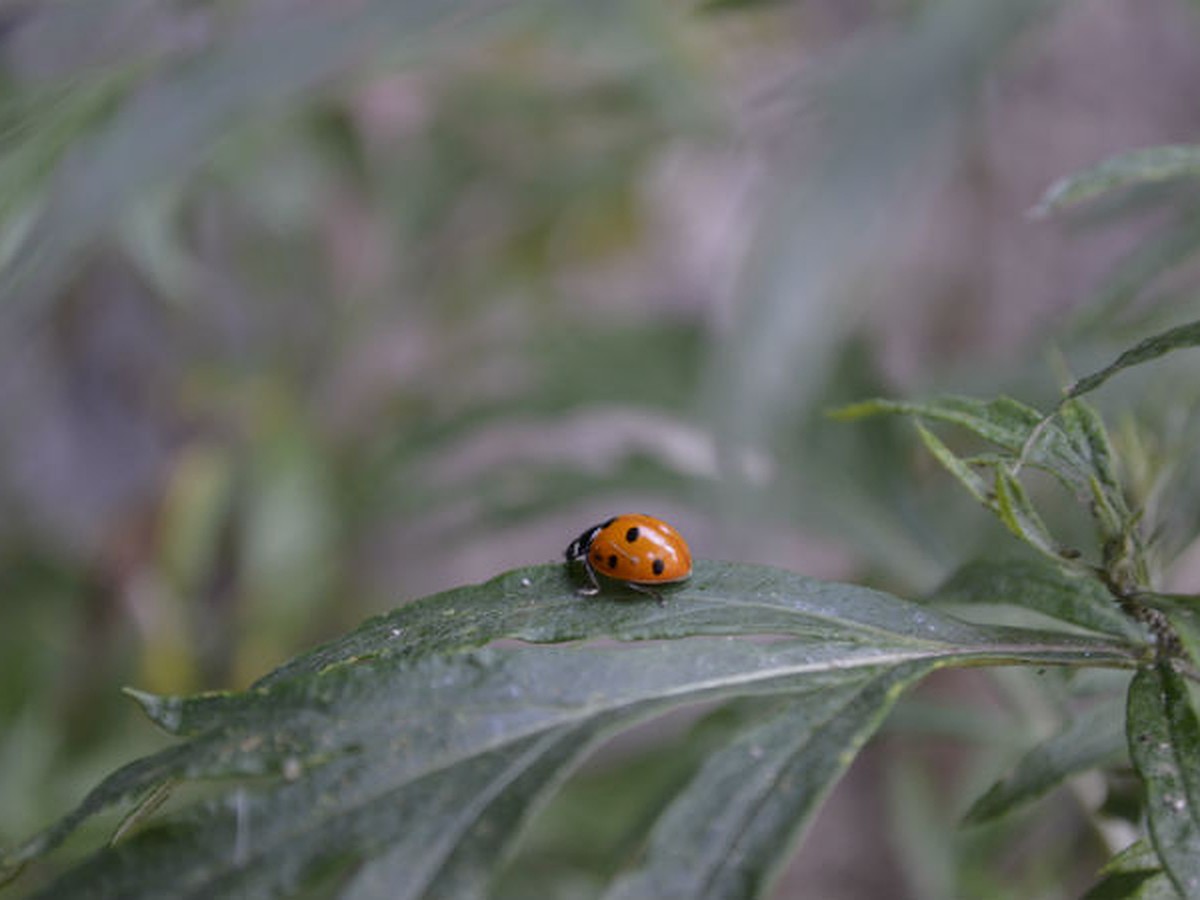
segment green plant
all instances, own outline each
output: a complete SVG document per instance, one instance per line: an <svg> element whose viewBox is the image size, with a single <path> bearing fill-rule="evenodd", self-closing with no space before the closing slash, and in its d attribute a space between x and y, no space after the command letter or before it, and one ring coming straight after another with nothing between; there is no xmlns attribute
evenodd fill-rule
<svg viewBox="0 0 1200 900"><path fill-rule="evenodd" d="M1092 841L1114 855L1095 897L1195 894L1199 742L1189 692L1200 645L1194 598L1160 589L1167 563L1200 531L1191 466L1195 416L1188 391L1140 389L1181 414L1177 433L1114 417L1110 429L1084 396L1124 370L1198 343L1197 323L1162 331L1072 386L1047 412L1012 399L873 400L840 407L842 419L875 417L853 429L807 413L812 406L880 393L872 358L853 332L862 262L889 250L886 222L914 168L963 116L1009 46L1056 3L913 4L911 23L822 86L824 154L781 154L727 343L716 350L701 317L642 321L581 315L547 288L563 255L577 262L636 238L639 164L696 125L693 60L670 59L671 36L641 27L646 9L613 20L630 34L578 69L562 65L562 45L503 27L475 72L454 54L429 90L438 108L422 139L374 143L331 89L374 50L401 71L489 31L458 26L540 20L553 3L371 1L352 13L212 4L213 45L193 58L135 52L93 77L90 90L15 91L5 117L27 127L0 169L5 361L36 347L13 322L54 320L67 284L114 231L128 263L199 333L221 298L214 269L257 300L264 359L211 365L204 343L179 369L198 439L176 448L160 541L144 551L133 587L162 584L139 665L111 674L160 692L128 691L170 744L117 770L56 825L0 855L3 870L44 895L531 896L721 896L761 896L861 747L877 731L967 738L977 750L1023 751L1008 777L977 790L965 818L899 753L890 811L912 870L922 855L986 855L1052 789L1098 769L1108 789L1103 816L1143 832L1139 842ZM853 544L879 591L762 566L706 561L662 609L641 599L584 601L562 564L524 568L407 604L275 669L247 691L193 694L196 685L228 683L379 604L357 580L355 552L399 517L421 528L451 510L431 544L490 534L612 489L682 499L692 475L667 454L628 452L603 472L565 454L439 469L436 462L519 420L547 426L612 403L717 437L713 482L769 527L816 526ZM14 758L52 738L63 659L122 651L78 599L107 582L76 562L34 560L5 568L4 693L5 783L27 780L25 820L50 818L29 800L46 783L65 795L101 763ZM1051 189L1037 211L1048 215L1087 200L1167 201L1175 217L1118 265L1077 332L1091 336L1179 315L1178 294L1145 295L1157 277L1195 257L1195 148L1171 146L1120 157ZM434 352L344 430L328 427L311 380L336 395L338 366L395 310ZM413 268L374 285L331 277L312 250L328 196L357 198ZM1035 727L911 697L926 675L982 667L1044 714ZM914 417L921 442L1017 540L1013 554L974 556L980 531L939 492L951 481L913 474L903 431L878 413ZM921 897L996 896L995 882L939 859L911 877ZM699 722L606 769L597 748L681 708ZM738 464L740 445L777 450L768 498ZM197 206L216 216L236 253L190 241ZM94 706L89 718L128 742L139 729ZM969 561L927 597L921 586L949 557ZM706 359L709 421L689 413ZM471 244L471 203L485 198L485 240ZM56 622L54 653L25 637ZM1067 889L1048 851L1041 883ZM515 317L499 329L481 312L498 304ZM87 15L87 4L58 4L58 15ZM1138 791L1120 790L1131 763ZM596 52L592 19L581 42ZM801 102L784 119L811 117Z"/></svg>
<svg viewBox="0 0 1200 900"><path fill-rule="evenodd" d="M1011 532L1041 555L1023 567L975 565L948 583L941 600L1023 606L1059 623L1040 629L977 624L884 593L757 566L701 561L691 582L671 595L665 611L653 602L582 601L563 565L533 567L409 604L277 669L247 691L168 697L128 692L156 724L182 741L114 772L61 822L3 857L6 871L53 850L86 818L133 803L114 843L85 860L48 888L52 896L288 895L325 883L346 896L468 896L483 893L513 852L525 826L585 754L606 736L678 706L714 700L732 704L735 719L649 826L636 859L611 874L609 897L761 895L823 798L905 689L935 669L962 666L1052 666L1133 670L1127 695L1103 694L978 801L967 818L976 823L998 817L1086 767L1119 754L1122 740L1144 789L1149 838L1137 851L1136 889L1200 895L1200 728L1186 682L1197 678L1195 605L1155 591L1136 513L1127 505L1110 442L1098 417L1080 396L1123 368L1200 341L1200 323L1144 341L1103 372L1077 382L1047 416L1009 399L985 402L954 398L920 404L873 401L839 411L844 419L887 411L962 426L988 442L988 452L960 457L921 423L917 427L928 448ZM1056 542L1022 481L1029 469L1051 474L1091 513L1098 537L1092 553ZM164 815L157 811L169 793L200 782L211 796ZM1131 884L1129 853L1115 860L1106 884ZM1096 724L1118 720L1124 706L1125 731ZM505 638L525 645L488 646Z"/></svg>

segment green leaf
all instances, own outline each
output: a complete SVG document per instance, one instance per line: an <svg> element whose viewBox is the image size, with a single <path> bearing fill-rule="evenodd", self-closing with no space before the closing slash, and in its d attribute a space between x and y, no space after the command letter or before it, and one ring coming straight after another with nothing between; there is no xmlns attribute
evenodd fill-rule
<svg viewBox="0 0 1200 900"><path fill-rule="evenodd" d="M1122 490L1113 459L1114 455L1104 424L1094 407L1083 401L1072 399L1062 404L1057 411L1057 420L1065 440L1070 445L1070 458L1082 482L1089 483L1094 499L1106 504L1112 516L1125 513Z"/></svg>
<svg viewBox="0 0 1200 900"><path fill-rule="evenodd" d="M1114 362L1102 369L1076 381L1067 391L1067 397L1077 397L1096 389L1120 371L1158 358L1174 350L1194 347L1200 344L1200 321L1195 321L1172 328L1144 340L1119 355Z"/></svg>
<svg viewBox="0 0 1200 900"><path fill-rule="evenodd" d="M1069 777L1118 760L1126 753L1121 711L1112 704L1101 703L1075 718L1061 731L1029 751L1003 780L997 782L973 804L963 820L967 824L980 824L999 818L1042 796Z"/></svg>
<svg viewBox="0 0 1200 900"><path fill-rule="evenodd" d="M1107 490L1117 488L1110 448L1102 424L1094 411L1082 404L1060 410L1060 416L1049 417L1032 407L1007 397L987 401L952 395L921 402L897 401L877 398L832 411L835 418L849 420L880 414L901 414L956 425L965 429L1004 451L996 460L1032 465L1050 472L1081 493L1090 493L1090 481L1096 477Z"/></svg>
<svg viewBox="0 0 1200 900"><path fill-rule="evenodd" d="M1058 546L1031 501L1021 482L1004 467L997 467L995 473L995 510L999 518L1012 533L1042 553L1052 558L1060 558Z"/></svg>
<svg viewBox="0 0 1200 900"><path fill-rule="evenodd" d="M698 562L694 577L661 607L649 598L579 598L563 565L534 567L408 605L289 666L246 692L173 697L132 694L156 723L190 739L116 771L63 820L0 859L5 870L46 853L89 816L114 805L130 803L166 780L217 779L218 799L143 830L65 876L54 895L70 897L70 885L109 884L121 895L137 895L168 877L200 896L236 892L259 897L352 866L363 872L406 871L425 884L481 882L480 857L469 844L488 839L484 821L518 822L545 797L543 787L574 764L567 747L587 743L589 736L666 707L729 697L804 693L804 704L912 667L1025 663L1132 667L1146 650L1125 644L1039 631L975 626L877 591L814 580L768 567ZM545 642L599 637L692 639L561 647L530 646L478 647L502 637ZM772 634L783 639L766 642L734 639L735 634Z"/></svg>
<svg viewBox="0 0 1200 900"><path fill-rule="evenodd" d="M1102 871L1103 879L1084 895L1083 900L1180 900L1180 896L1162 869L1155 851L1148 841L1138 840L1111 858Z"/></svg>
<svg viewBox="0 0 1200 900"><path fill-rule="evenodd" d="M1113 190L1172 179L1200 177L1200 145L1168 145L1142 149L1112 157L1085 171L1060 179L1049 187L1033 211L1034 215L1043 216L1090 199Z"/></svg>
<svg viewBox="0 0 1200 900"><path fill-rule="evenodd" d="M762 566L698 561L691 580L664 594L667 603L660 607L644 596L622 591L584 599L573 592L580 574L558 564L515 569L483 584L459 588L409 603L390 613L367 621L361 627L284 665L260 680L254 687L265 688L301 675L382 656L416 657L480 647L498 639L513 638L533 643L554 643L604 637L628 640L664 639L701 635L773 634L835 636L864 640L905 638L955 641L972 639L971 626L875 590L854 585L824 582L798 573Z"/></svg>
<svg viewBox="0 0 1200 900"><path fill-rule="evenodd" d="M850 420L882 413L896 413L958 425L999 448L1001 452L967 459L959 457L918 422L919 435L936 458L956 476L976 498L994 512L1011 532L1047 556L1058 559L1060 548L1040 518L1018 477L1023 467L1029 466L1048 471L1073 492L1078 502L1096 518L1103 541L1132 534L1132 519L1117 475L1108 438L1098 414L1089 405L1073 399L1063 402L1053 415L1045 416L1035 409L1005 396L988 402L953 395L924 402L909 402L873 399L834 411L834 417ZM992 468L994 484L989 488L977 468Z"/></svg>
<svg viewBox="0 0 1200 900"><path fill-rule="evenodd" d="M931 431L918 422L917 427L919 437L930 452L968 491L976 500L990 507L993 503L987 481L982 477L969 465L954 453Z"/></svg>
<svg viewBox="0 0 1200 900"><path fill-rule="evenodd" d="M1030 560L976 561L961 568L933 593L929 601L938 604L1003 604L1021 607L1094 631L1132 639L1144 638L1144 631L1118 608L1112 596L1098 579L1072 568L1039 558Z"/></svg>
<svg viewBox="0 0 1200 900"><path fill-rule="evenodd" d="M597 718L576 729L564 730L526 765L514 773L517 777L500 785L485 809L472 818L463 818L464 831L455 837L454 849L420 882L421 895L435 897L462 897L483 896L499 865L509 857L518 843L528 822L576 766L610 732L640 718L640 714ZM345 894L346 898L396 896L395 886L411 879L411 859L404 847L394 848L363 866ZM641 712L647 715L657 708L651 703Z"/></svg>
<svg viewBox="0 0 1200 900"><path fill-rule="evenodd" d="M317 868L355 867L340 896L401 898L481 895L496 865L513 846L528 815L610 728L630 724L627 716L597 718L580 727L559 729L521 740L392 789L385 788L386 766L373 759L347 756L264 792L239 791L92 858L51 887L52 896L71 896L101 887L108 896L170 896L223 894L227 883L254 897L294 893ZM654 710L651 705L633 710L634 719Z"/></svg>
<svg viewBox="0 0 1200 900"><path fill-rule="evenodd" d="M1200 897L1200 722L1191 704L1186 681L1166 663L1138 671L1132 681L1128 697L1127 730L1130 758L1145 787L1147 816L1155 849L1174 886L1185 897Z"/></svg>
<svg viewBox="0 0 1200 900"><path fill-rule="evenodd" d="M419 888L434 876L456 840L487 808L491 800L563 737L556 731L481 754L460 765L389 789L374 780L382 773L348 755L334 760L289 783L286 779L268 791L239 789L92 857L50 887L48 896L82 896L97 890L105 896L226 896L232 888L247 896L292 895L323 869L345 870L379 854L404 856L409 868L394 882L391 897L419 896Z"/></svg>
<svg viewBox="0 0 1200 900"><path fill-rule="evenodd" d="M877 398L853 404L831 413L836 418L846 421L884 413L908 415L957 425L969 430L990 443L1017 453L1024 445L1033 431L1041 424L1043 417L1038 410L1007 397L984 401L966 397L950 395L923 402L900 401Z"/></svg>
<svg viewBox="0 0 1200 900"><path fill-rule="evenodd" d="M1161 871L1161 865L1158 857L1151 843L1143 838L1134 842L1112 857L1101 871L1105 874L1116 873L1144 872Z"/></svg>
<svg viewBox="0 0 1200 900"><path fill-rule="evenodd" d="M779 713L738 735L725 749L713 754L691 783L666 810L654 828L643 860L635 869L620 878L605 896L614 900L635 900L647 897L745 898L763 896L796 837L805 829L838 776L846 769L864 742L874 732L903 689L927 673L931 666L918 664L856 679L801 705L793 700L785 701Z"/></svg>
<svg viewBox="0 0 1200 900"><path fill-rule="evenodd" d="M1148 871L1115 872L1106 876L1083 896L1083 900L1181 900L1181 896L1176 890L1167 875L1160 870Z"/></svg>

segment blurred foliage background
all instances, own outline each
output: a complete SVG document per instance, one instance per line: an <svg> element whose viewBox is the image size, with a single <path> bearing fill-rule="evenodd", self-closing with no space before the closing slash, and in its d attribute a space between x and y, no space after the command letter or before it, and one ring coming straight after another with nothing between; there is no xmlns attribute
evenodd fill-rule
<svg viewBox="0 0 1200 900"><path fill-rule="evenodd" d="M294 653L400 601L552 558L585 526L618 511L648 511L676 522L700 556L774 563L820 576L873 581L910 596L930 590L957 564L996 544L999 533L918 450L903 423L833 424L822 410L874 393L1007 392L1038 404L1152 327L1196 317L1200 194L1179 182L1140 188L1063 218L1028 215L1053 179L1130 148L1193 140L1200 129L1200 20L1187 3L920 2L303 2L299 0L62 0L0 5L0 843L26 836L74 803L99 776L158 741L118 689L124 684L166 693L245 685ZM1033 851L1089 878L1086 825L1070 807L1001 854L992 834L951 838L958 800L993 777L1020 735L1045 726L1045 714L1018 681L962 675L934 683L900 714L884 743L903 748L907 729L954 731L937 750L864 757L829 806L791 877L829 879L825 897L888 896L933 896L954 864L974 896L1051 896L1063 873L1022 868ZM1164 573L1176 591L1200 588L1195 460L1199 366L1184 355L1119 381L1101 397L1142 502L1156 522ZM634 746L586 774L556 814L574 816L613 779L668 783L663 755ZM532 842L548 866L586 865L547 832ZM855 863L865 842L893 862L868 871ZM928 697L975 710L948 724Z"/></svg>

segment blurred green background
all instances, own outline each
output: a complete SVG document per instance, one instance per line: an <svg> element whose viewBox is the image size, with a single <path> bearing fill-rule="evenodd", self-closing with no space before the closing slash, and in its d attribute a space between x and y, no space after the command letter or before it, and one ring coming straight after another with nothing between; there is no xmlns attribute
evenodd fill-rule
<svg viewBox="0 0 1200 900"><path fill-rule="evenodd" d="M1184 2L660 2L301 2L297 0L66 0L0 6L0 844L18 840L68 809L101 775L159 741L118 688L179 692L244 686L293 654L401 601L559 555L581 528L619 511L647 511L675 522L699 556L774 563L819 576L871 581L911 596L930 589L956 564L998 544L996 528L919 452L902 422L843 426L822 416L830 406L875 393L1008 392L1037 404L1150 328L1195 317L1200 192L1178 183L1141 190L1068 219L1033 219L1027 214L1052 180L1126 149L1193 140L1200 126L1200 16ZM869 753L828 810L792 877L830 876L829 897L878 896L878 880L904 874L915 897L937 867L907 829L878 819L883 794L934 817L943 788L913 761L888 782ZM1120 380L1103 398L1142 502L1200 494L1185 461L1196 440L1197 363L1181 358ZM1172 536L1195 535L1198 506L1175 503L1160 522L1163 568L1178 591L1200 586L1200 554ZM1026 898L1062 875L984 866ZM860 841L901 860L864 872Z"/></svg>

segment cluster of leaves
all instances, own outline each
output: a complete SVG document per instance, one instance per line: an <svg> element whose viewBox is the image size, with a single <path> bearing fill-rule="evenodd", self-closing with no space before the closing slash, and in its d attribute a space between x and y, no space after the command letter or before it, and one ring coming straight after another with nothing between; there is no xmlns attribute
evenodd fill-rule
<svg viewBox="0 0 1200 900"><path fill-rule="evenodd" d="M914 416L925 445L1037 558L1017 563L977 562L962 568L928 604L764 567L704 562L663 609L640 597L582 602L562 566L528 568L409 604L279 668L246 692L173 696L130 694L175 743L112 774L60 823L0 855L0 877L44 859L88 821L128 811L111 841L41 890L44 896L274 896L307 892L365 897L499 895L523 878L521 841L580 762L607 738L678 707L723 703L705 755L647 820L625 825L625 846L591 870L594 892L622 897L762 895L826 795L905 690L935 669L960 666L1104 667L1136 673L1127 693L1104 695L1037 747L974 804L968 822L990 822L1088 768L1129 759L1145 787L1148 837L1113 859L1099 892L1106 896L1194 896L1200 852L1200 737L1187 693L1200 646L1193 599L1160 592L1146 539L1105 428L1083 395L1126 368L1198 342L1199 324L1160 333L1074 386L1049 415L1012 400L873 401L842 411L845 417L887 412ZM99 236L149 178L178 177L231 125L339 75L384 33L396 36L401 62L427 58L456 16L475 23L529 4L483 2L446 6L381 2L359 4L359 18L318 9L267 24L172 72L103 128L33 209L32 224L0 280L9 319L49 305ZM819 288L822 258L842 258L878 203L925 144L926 130L966 100L964 91L936 92L932 84L975 84L1007 42L985 27L963 48L948 40L961 22L951 12L852 91L843 126L854 154L833 153L821 179L829 202L802 204L785 195L780 220L815 208L813 218L773 229L780 247L761 282L777 288L750 317L741 357L716 369L747 375L725 408L769 422L780 409L755 394L756 357L775 370L784 354L770 338L809 330L790 311L798 270ZM548 358L539 412L635 396L673 409L685 405L701 337L692 328L532 336L515 356ZM1146 150L1067 181L1049 193L1039 210L1048 213L1119 188L1151 188L1196 176L1195 148ZM380 500L380 471L417 471L456 438L531 403L472 407L424 442L407 431L382 466L352 465L372 503ZM414 515L465 496L484 499L474 528L513 519L512 493L488 471L454 485L421 483L402 492ZM543 247L567 174L515 160L514 193L545 198L516 242ZM1060 482L1094 521L1095 545L1060 540L1028 477L1038 471ZM45 115L90 126L126 95L131 76L122 73L63 105L37 106ZM944 603L976 611L1006 603L1049 618L1040 629L971 624L940 609ZM66 144L45 127L32 133L49 143L28 149L0 178L27 187ZM556 478L542 465L530 509L571 501L593 485L573 469ZM1193 230L1131 261L1126 281L1194 251ZM403 194L396 203L424 230L432 218L453 245L452 214ZM960 455L926 423L959 425L988 443L988 452ZM835 254L817 240L805 256L787 252L793 234L843 234ZM921 84L919 104L877 102L882 85ZM158 128L167 108L187 111L187 128ZM590 377L604 363L607 372L636 372L636 384ZM0 195L0 210L25 209L26 193ZM1007 14L1022 22L1047 4L1026 2ZM473 150L472 135L449 129L444 139ZM876 122L880 108L902 110L904 121ZM638 157L644 146L636 139L614 158ZM301 480L318 468L289 456ZM296 574L273 588L291 600ZM451 357L470 356L471 344L453 343ZM664 473L655 468L643 482L661 487ZM607 169L595 194L611 198ZM544 195L522 179L543 175ZM822 216L841 209L836 229Z"/></svg>
<svg viewBox="0 0 1200 900"><path fill-rule="evenodd" d="M0 359L0 667L0 843L14 840L62 810L116 761L155 745L119 702L122 682L166 693L245 683L279 661L405 596L420 594L504 565L491 539L526 538L551 516L622 492L676 506L708 491L723 462L711 433L750 434L750 422L710 430L697 407L753 413L761 424L783 420L748 379L727 402L709 402L762 358L795 383L820 383L821 353L763 352L762 334L820 335L792 301L794 278L860 257L849 246L928 141L926 133L962 112L1015 28L946 28L941 12L849 82L827 164L815 178L800 178L797 154L778 154L767 194L780 206L761 217L758 262L766 271L757 311L731 322L744 335L729 358L714 359L705 266L664 285L660 228L661 174L693 154L705 166L715 136L720 164L758 153L743 116L758 104L726 104L739 81L726 36L690 3L593 5L531 0L382 0L333 6L249 0L212 4L109 1L27 5L3 14L0 95ZM828 522L850 509L839 486L816 477L821 496L790 483L766 523ZM809 102L792 89L772 93L768 143L811 130ZM830 231L832 209L841 210L840 252L797 261L795 230ZM899 90L918 77L922 116L879 121L880 90ZM345 233L382 255L357 268L339 253ZM1025 23L1047 2L1011 2L997 20ZM863 504L855 520L880 535L878 507ZM890 561L918 558L901 528ZM637 281L607 277L632 254ZM798 202L810 182L824 188L818 203ZM879 152L845 155L838 143ZM845 332L815 341L836 349ZM530 540L520 555L545 554Z"/></svg>
<svg viewBox="0 0 1200 900"><path fill-rule="evenodd" d="M1095 410L1078 397L1121 369L1177 348L1197 345L1200 333L1195 322L1145 341L1102 372L1076 382L1058 408L1047 415L1007 397L988 402L955 396L925 403L872 400L838 411L843 419L886 412L915 416L921 439L935 457L1018 538L1041 555L1041 562L975 563L959 571L938 593L943 603L1010 603L1089 630L1125 632L1134 621L1144 625L1157 663L1140 668L1123 703L1116 695L1088 708L1059 733L1029 753L1006 780L993 786L970 810L965 821L975 824L999 818L1074 774L1119 757L1127 742L1129 757L1146 790L1145 810L1159 863L1147 864L1147 847L1137 847L1140 868L1131 880L1123 855L1113 862L1096 897L1200 895L1200 808L1197 803L1200 726L1187 687L1187 679L1198 680L1198 597L1163 594L1154 590L1136 513L1127 506L1106 433ZM1097 538L1097 559L1057 541L1044 522L1020 477L1025 468L1043 471L1061 482L1093 517ZM987 441L993 448L984 453L961 457L922 423L920 419L956 423ZM1124 720L1124 730L1112 727Z"/></svg>
<svg viewBox="0 0 1200 900"><path fill-rule="evenodd" d="M46 895L67 896L101 887L113 895L287 895L319 877L334 877L354 896L463 896L479 894L520 835L520 826L599 738L672 707L712 699L753 699L748 722L706 761L654 824L643 857L610 888L618 896L751 896L758 893L800 829L903 689L937 666L1019 663L1136 666L1143 652L1121 639L968 625L941 613L864 588L821 582L770 568L702 562L688 585L671 595L665 610L650 600L581 602L562 566L536 567L408 605L280 668L247 692L183 697L134 696L157 725L188 740L114 773L67 819L4 858L11 867L48 851L84 819L110 806L149 797L174 780L224 779L217 797L147 826L95 856L50 887ZM634 644L481 647L502 637L537 644L614 637ZM764 633L783 638L766 643L731 638Z"/></svg>
<svg viewBox="0 0 1200 900"><path fill-rule="evenodd" d="M174 697L130 692L153 722L184 741L114 772L61 822L2 857L8 872L52 850L82 822L111 807L135 804L117 839L47 887L45 896L68 897L98 891L116 896L278 896L323 883L348 896L477 896L487 891L541 805L599 740L674 707L719 699L737 705L737 725L651 823L638 854L611 873L606 896L760 896L824 797L905 688L937 668L952 666L1051 665L1137 669L1126 698L1125 732L1096 724L1121 720L1119 699L1108 698L1031 753L973 807L970 822L995 818L1128 745L1128 755L1145 787L1150 840L1114 861L1107 883L1194 896L1200 892L1200 727L1184 677L1196 678L1192 642L1172 639L1189 631L1170 606L1145 631L1129 613L1154 597L1144 577L1134 515L1125 504L1104 428L1074 389L1060 408L1044 416L1012 400L981 402L953 398L918 405L874 401L841 411L844 417L891 411L964 426L994 446L990 453L960 458L922 425L921 436L940 461L1017 536L1045 557L1025 572L995 565L967 568L948 584L942 600L1005 602L1036 609L1061 625L1043 629L979 625L871 589L820 581L766 567L704 561L663 608L650 600L581 602L565 566L535 566L409 604L291 662L243 692ZM1092 510L1101 539L1102 557L1089 562L1055 544L1019 478L1025 467L1052 473ZM214 796L160 816L157 808L180 782L212 782ZM1131 350L1126 363L1196 343L1194 329L1182 329Z"/></svg>

